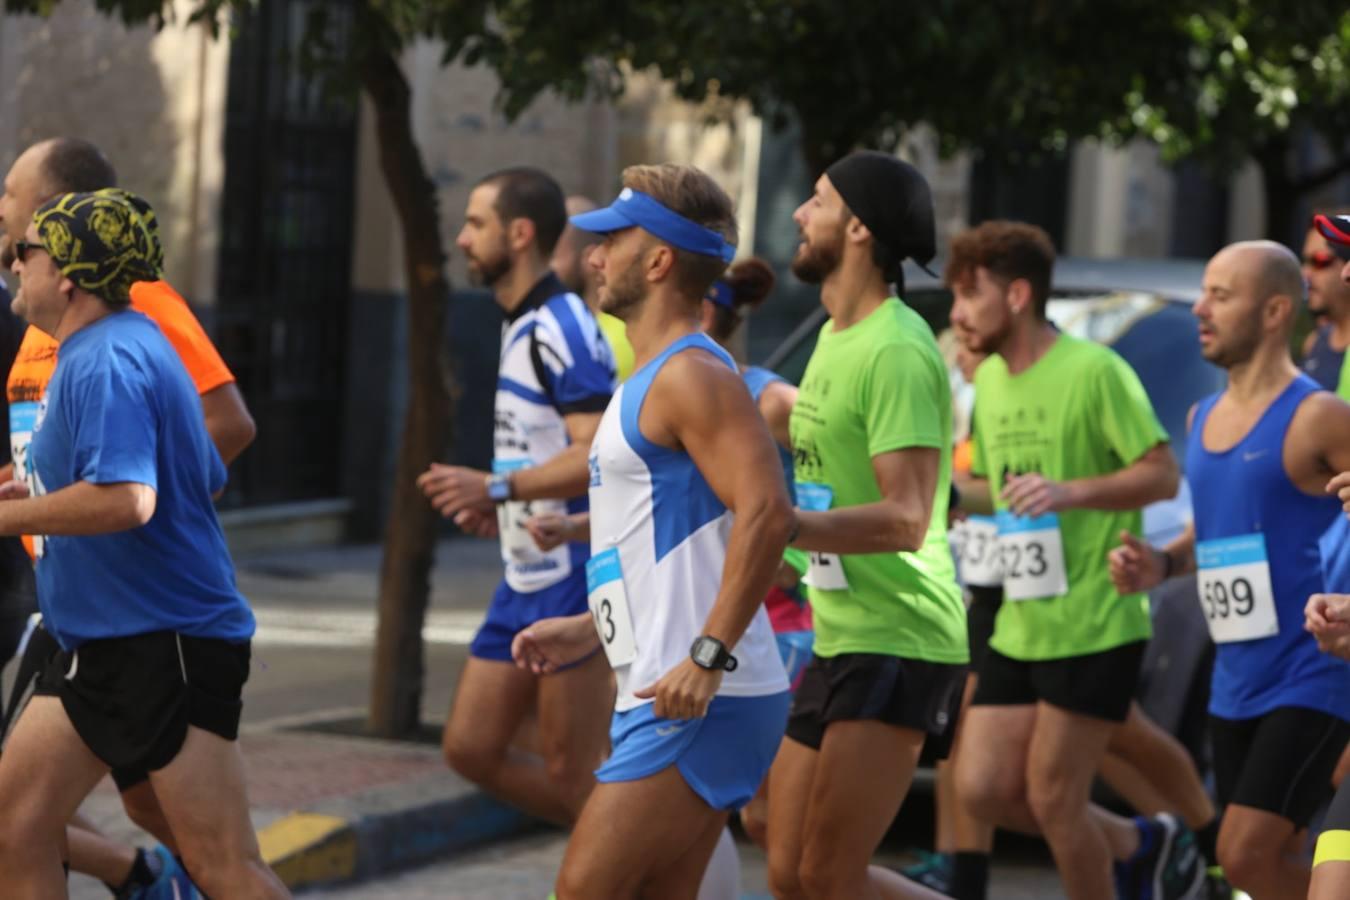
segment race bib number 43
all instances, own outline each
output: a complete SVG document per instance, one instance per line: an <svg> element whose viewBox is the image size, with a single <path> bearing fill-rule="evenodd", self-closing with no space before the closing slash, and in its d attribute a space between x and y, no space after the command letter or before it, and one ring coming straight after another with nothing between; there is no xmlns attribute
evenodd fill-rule
<svg viewBox="0 0 1350 900"><path fill-rule="evenodd" d="M617 549L612 548L591 557L586 566L589 607L604 650L612 667L616 668L630 664L636 658L637 652L634 630L622 575L622 570Z"/></svg>
<svg viewBox="0 0 1350 900"><path fill-rule="evenodd" d="M1261 533L1197 542L1196 549L1199 599L1213 639L1217 644L1260 639L1278 634L1279 628L1264 537Z"/></svg>
<svg viewBox="0 0 1350 900"><path fill-rule="evenodd" d="M996 517L1000 560L1003 572L1003 583L1006 599L1016 601L1062 596L1068 592L1068 585L1059 520L1056 514L1050 513L1034 518L1021 517L1002 510Z"/></svg>
<svg viewBox="0 0 1350 900"><path fill-rule="evenodd" d="M810 551L810 566L803 580L810 586L824 590L847 590L849 586L840 555L824 553ZM808 511L827 511L832 507L833 490L828 485L800 482L796 483L797 502L801 509Z"/></svg>

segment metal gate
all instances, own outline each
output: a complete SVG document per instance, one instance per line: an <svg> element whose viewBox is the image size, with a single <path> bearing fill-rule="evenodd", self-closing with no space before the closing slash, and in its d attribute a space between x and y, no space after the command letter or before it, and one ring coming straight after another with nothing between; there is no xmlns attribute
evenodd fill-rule
<svg viewBox="0 0 1350 900"><path fill-rule="evenodd" d="M348 45L352 26L351 0L270 0L236 17L230 58L225 141L225 172L216 328L220 350L234 371L257 424L257 440L234 466L227 503L251 505L338 496L340 489L355 187L356 104L324 89L321 79L303 70L299 52L309 15L322 4L334 46Z"/></svg>

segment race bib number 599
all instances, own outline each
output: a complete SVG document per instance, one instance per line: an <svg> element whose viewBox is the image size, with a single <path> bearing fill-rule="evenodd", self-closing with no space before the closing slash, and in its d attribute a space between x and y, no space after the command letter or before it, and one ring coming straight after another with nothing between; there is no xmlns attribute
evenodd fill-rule
<svg viewBox="0 0 1350 900"><path fill-rule="evenodd" d="M1264 537L1261 533L1197 542L1196 549L1199 599L1213 639L1217 644L1259 639L1278 634L1279 628Z"/></svg>

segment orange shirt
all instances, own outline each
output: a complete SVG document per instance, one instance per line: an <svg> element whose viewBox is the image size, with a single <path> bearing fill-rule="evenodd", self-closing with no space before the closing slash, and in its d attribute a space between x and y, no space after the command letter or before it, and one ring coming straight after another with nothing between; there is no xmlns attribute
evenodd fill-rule
<svg viewBox="0 0 1350 900"><path fill-rule="evenodd" d="M236 380L184 299L168 283L162 281L138 282L131 288L131 307L155 321L181 358L199 393L204 394ZM59 342L31 325L26 331L8 377L6 392L10 409L11 432L10 437L15 480L26 480L28 475L28 451L37 410L56 367ZM26 535L23 542L31 554L33 549L31 539Z"/></svg>

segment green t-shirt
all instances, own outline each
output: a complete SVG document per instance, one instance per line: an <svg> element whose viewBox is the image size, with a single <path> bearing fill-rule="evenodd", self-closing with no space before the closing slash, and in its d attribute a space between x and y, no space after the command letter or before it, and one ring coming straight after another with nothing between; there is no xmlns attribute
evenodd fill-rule
<svg viewBox="0 0 1350 900"><path fill-rule="evenodd" d="M1154 447L1168 439L1135 372L1114 351L1093 342L1062 334L1038 362L1014 377L1000 356L992 355L976 370L976 442L973 474L988 478L996 510L1008 508L1000 496L1007 474L1038 474L1057 482L1102 476L1129 466ZM1020 660L1046 660L1095 653L1149 638L1151 630L1147 597L1143 594L1118 595L1110 579L1106 554L1119 543L1119 532L1142 533L1142 512L1074 509L1058 513L1068 592L1057 597L1003 602L990 645L1003 655Z"/></svg>
<svg viewBox="0 0 1350 900"><path fill-rule="evenodd" d="M622 383L632 374L635 362L634 352L626 334L626 325L624 321L610 314L600 311L596 316L599 327L609 343L616 362L616 375L618 382Z"/></svg>
<svg viewBox="0 0 1350 900"><path fill-rule="evenodd" d="M1350 402L1350 364L1342 364L1339 375L1336 393L1343 400Z"/></svg>
<svg viewBox="0 0 1350 900"><path fill-rule="evenodd" d="M870 504L882 499L872 466L873 456L910 447L937 448L940 466L930 526L923 547L915 553L848 555L839 559L848 585L846 589L808 588L815 630L814 653L828 658L846 653L874 653L945 663L968 662L965 613L946 536L952 453L952 407L947 372L930 329L918 314L893 297L859 323L838 332L830 321L822 330L805 372L790 424L797 483L825 484L832 492L832 508Z"/></svg>

